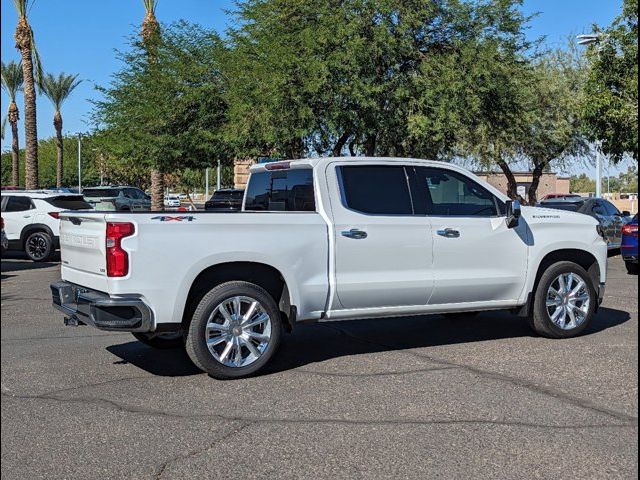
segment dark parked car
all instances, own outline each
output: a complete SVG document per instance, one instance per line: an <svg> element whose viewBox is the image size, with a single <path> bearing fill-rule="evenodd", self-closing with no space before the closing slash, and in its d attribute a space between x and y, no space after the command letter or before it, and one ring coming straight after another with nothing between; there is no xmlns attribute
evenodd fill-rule
<svg viewBox="0 0 640 480"><path fill-rule="evenodd" d="M593 217L598 220L604 231L608 242L609 249L616 249L620 248L622 241L622 229L628 220L624 218L630 216L629 212L621 212L609 201L599 198L570 198L564 197L561 199L554 199L538 203L540 207L550 208L576 212L585 214Z"/></svg>
<svg viewBox="0 0 640 480"><path fill-rule="evenodd" d="M622 231L623 235L621 249L621 253L625 262L627 270L630 274L638 274L638 213L633 218L631 222L624 225Z"/></svg>
<svg viewBox="0 0 640 480"><path fill-rule="evenodd" d="M215 192L209 200L205 202L205 210L208 211L226 212L233 211L238 211L241 209L244 195L244 189L220 189Z"/></svg>

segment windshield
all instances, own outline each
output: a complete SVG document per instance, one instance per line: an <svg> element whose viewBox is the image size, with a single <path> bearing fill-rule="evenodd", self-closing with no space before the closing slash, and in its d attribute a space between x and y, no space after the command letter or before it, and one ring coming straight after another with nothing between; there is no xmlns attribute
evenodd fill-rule
<svg viewBox="0 0 640 480"><path fill-rule="evenodd" d="M119 189L100 188L102 189L84 189L82 193L84 197L90 198L113 197L119 197Z"/></svg>

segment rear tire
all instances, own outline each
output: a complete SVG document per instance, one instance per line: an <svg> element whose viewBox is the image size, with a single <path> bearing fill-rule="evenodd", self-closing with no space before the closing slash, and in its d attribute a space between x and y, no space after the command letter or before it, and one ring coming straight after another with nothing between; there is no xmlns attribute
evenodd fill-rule
<svg viewBox="0 0 640 480"><path fill-rule="evenodd" d="M184 337L182 332L149 333L148 333L132 333L135 338L141 342L153 348L162 350L171 349L184 348Z"/></svg>
<svg viewBox="0 0 640 480"><path fill-rule="evenodd" d="M281 314L275 301L264 289L252 283L241 281L233 281L219 285L208 292L199 303L193 315L186 339L186 349L189 356L196 366L216 379L232 379L246 377L256 373L269 362L279 347L282 334L282 325Z"/></svg>
<svg viewBox="0 0 640 480"><path fill-rule="evenodd" d="M635 263L631 261L626 261L625 264L628 274L635 275L637 275L639 270L638 265L638 263Z"/></svg>
<svg viewBox="0 0 640 480"><path fill-rule="evenodd" d="M593 317L598 299L595 289L586 270L579 265L568 261L562 261L549 266L541 277L534 296L532 312L529 323L537 334L549 338L569 338L579 335L590 323ZM584 283L583 287L578 289L580 282ZM563 289L562 284L568 285ZM560 280L561 276L565 280ZM554 294L554 290L558 295Z"/></svg>
<svg viewBox="0 0 640 480"><path fill-rule="evenodd" d="M51 259L53 251L53 243L52 238L46 231L38 231L29 234L25 240L24 246L24 250L29 259L35 262L45 262Z"/></svg>

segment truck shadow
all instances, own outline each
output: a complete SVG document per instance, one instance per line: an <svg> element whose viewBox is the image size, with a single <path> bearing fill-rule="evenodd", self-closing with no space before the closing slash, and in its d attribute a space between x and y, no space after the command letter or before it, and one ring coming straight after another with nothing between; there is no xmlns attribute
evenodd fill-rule
<svg viewBox="0 0 640 480"><path fill-rule="evenodd" d="M270 364L258 376L273 374L340 357L388 351L398 351L419 348L534 336L525 320L504 312L487 312L472 318L455 319L437 315L321 323L297 326L292 335L285 335L279 352ZM202 373L192 363L184 350L156 350L136 341L108 347L108 351L125 361L157 376L188 376ZM602 307L591 325L582 335L591 335L627 322L631 318L628 312Z"/></svg>

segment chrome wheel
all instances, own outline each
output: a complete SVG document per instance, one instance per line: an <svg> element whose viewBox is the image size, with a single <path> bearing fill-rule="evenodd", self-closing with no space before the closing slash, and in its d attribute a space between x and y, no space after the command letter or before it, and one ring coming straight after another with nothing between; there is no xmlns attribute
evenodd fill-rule
<svg viewBox="0 0 640 480"><path fill-rule="evenodd" d="M34 234L28 238L26 246L27 252L30 257L35 260L41 260L45 258L48 254L49 250L48 240L43 236L39 234Z"/></svg>
<svg viewBox="0 0 640 480"><path fill-rule="evenodd" d="M208 350L215 359L222 364L229 367L242 367L247 366L259 359L268 347L271 337L271 320L264 307L256 300L247 296L235 296L225 300L216 307L208 318L205 330L205 338Z"/></svg>
<svg viewBox="0 0 640 480"><path fill-rule="evenodd" d="M574 273L563 273L552 282L548 289L546 303L547 312L554 325L564 330L570 330L576 328L586 321L588 315L591 302L591 296L587 283L578 275Z"/></svg>

